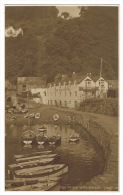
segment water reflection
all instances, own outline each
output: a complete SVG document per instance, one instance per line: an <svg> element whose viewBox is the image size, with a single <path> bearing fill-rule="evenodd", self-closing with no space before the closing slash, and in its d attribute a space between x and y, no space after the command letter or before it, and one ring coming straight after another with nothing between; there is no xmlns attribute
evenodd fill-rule
<svg viewBox="0 0 123 195"><path fill-rule="evenodd" d="M103 169L103 154L101 150L95 141L89 136L85 130L83 130L81 126L74 126L72 127L68 125L66 126L61 125L45 124L45 125L47 129L46 133L48 137L55 135L60 132L61 136L61 143L59 146L49 145L43 146L45 145L22 145L21 142L21 135L22 131L26 128L27 130L27 126L13 125L12 126L8 125L7 124L6 131L7 136L6 141L6 177L7 179L7 168L8 164L10 164L14 162L13 158L13 154L30 153L34 151L52 150L55 153L59 153L60 155L60 163L64 163L68 165L69 167L69 171L67 176L64 176L63 183L68 184L74 185L78 183L80 181L85 182L92 178L94 176L100 173ZM79 134L80 138L79 142L75 143L73 142L69 142L69 138L71 134L75 133L75 132ZM30 128L37 133L38 133L38 131L39 125L34 125Z"/></svg>

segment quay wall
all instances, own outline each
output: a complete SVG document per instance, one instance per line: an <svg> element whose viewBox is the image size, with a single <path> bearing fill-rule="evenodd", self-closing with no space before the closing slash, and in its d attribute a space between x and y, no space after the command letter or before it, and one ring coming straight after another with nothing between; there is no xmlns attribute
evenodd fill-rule
<svg viewBox="0 0 123 195"><path fill-rule="evenodd" d="M92 113L87 113L79 111L77 111L69 109L54 108L57 112L57 113L61 112L71 116L72 120L73 123L82 125L83 128L92 136L93 136L98 143L101 147L104 153L105 163L104 171L103 174L98 175L93 178L89 181L85 183L80 183L76 189L76 190L95 191L118 191L118 118L109 116Z"/></svg>

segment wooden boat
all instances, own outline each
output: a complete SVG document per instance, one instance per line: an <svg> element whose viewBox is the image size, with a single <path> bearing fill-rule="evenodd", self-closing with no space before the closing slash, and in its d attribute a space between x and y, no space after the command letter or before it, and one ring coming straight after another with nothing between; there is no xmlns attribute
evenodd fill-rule
<svg viewBox="0 0 123 195"><path fill-rule="evenodd" d="M36 114L33 113L29 114L30 119L31 118L34 118L36 116L34 115Z"/></svg>
<svg viewBox="0 0 123 195"><path fill-rule="evenodd" d="M43 125L44 126L39 126L38 130L41 132L45 132L46 131L46 127Z"/></svg>
<svg viewBox="0 0 123 195"><path fill-rule="evenodd" d="M48 143L51 145L53 145L61 143L61 135L57 133L55 136L51 137L48 139Z"/></svg>
<svg viewBox="0 0 123 195"><path fill-rule="evenodd" d="M23 162L33 160L47 158L53 158L59 156L58 154L41 154L43 155L39 155L30 157L20 158L16 159L16 162Z"/></svg>
<svg viewBox="0 0 123 195"><path fill-rule="evenodd" d="M79 134L75 133L74 134L70 136L69 141L74 142L79 141L80 137L79 138Z"/></svg>
<svg viewBox="0 0 123 195"><path fill-rule="evenodd" d="M44 134L40 133L37 135L36 136L36 142L41 145L48 143L48 136Z"/></svg>
<svg viewBox="0 0 123 195"><path fill-rule="evenodd" d="M14 171L13 174L14 178L32 178L36 177L34 178L43 177L41 178L45 177L44 178L48 176L49 178L49 176L56 177L61 175L67 172L68 172L68 166L67 166L64 164L56 164L52 165L38 166L36 167L28 168Z"/></svg>
<svg viewBox="0 0 123 195"><path fill-rule="evenodd" d="M59 115L58 114L54 114L53 117L54 121L57 121L59 119Z"/></svg>
<svg viewBox="0 0 123 195"><path fill-rule="evenodd" d="M33 156L44 154L49 154L53 152L51 151L43 151L39 152L35 152L27 154L24 154L14 155L15 160L17 158L21 158Z"/></svg>
<svg viewBox="0 0 123 195"><path fill-rule="evenodd" d="M24 108L26 109L21 110L21 113L24 114L28 112L28 109Z"/></svg>
<svg viewBox="0 0 123 195"><path fill-rule="evenodd" d="M27 114L24 115L24 118L28 118L29 116L28 112Z"/></svg>
<svg viewBox="0 0 123 195"><path fill-rule="evenodd" d="M30 130L28 130L24 132L23 131L21 139L24 144L31 144L35 142L35 138L36 136L34 132Z"/></svg>
<svg viewBox="0 0 123 195"><path fill-rule="evenodd" d="M13 116L11 119L13 122L16 118L16 116Z"/></svg>
<svg viewBox="0 0 123 195"><path fill-rule="evenodd" d="M21 169L29 167L29 168L32 167L38 166L51 164L51 163L55 162L56 158L56 157L52 158L46 158L33 160L19 163L8 165L8 169L11 171L18 170L16 169Z"/></svg>
<svg viewBox="0 0 123 195"><path fill-rule="evenodd" d="M53 191L60 190L60 184L57 182L48 182L42 183L38 182L38 183L30 185L28 185L17 187L12 187L5 189L8 191Z"/></svg>
<svg viewBox="0 0 123 195"><path fill-rule="evenodd" d="M35 116L36 119L40 118L40 113L36 113Z"/></svg>
<svg viewBox="0 0 123 195"><path fill-rule="evenodd" d="M46 178L39 177L37 178L18 178L10 180L6 180L5 183L5 188L16 187L20 186L27 185L35 184L39 182L41 183L48 182L59 182L61 179L61 177L51 177L44 179Z"/></svg>

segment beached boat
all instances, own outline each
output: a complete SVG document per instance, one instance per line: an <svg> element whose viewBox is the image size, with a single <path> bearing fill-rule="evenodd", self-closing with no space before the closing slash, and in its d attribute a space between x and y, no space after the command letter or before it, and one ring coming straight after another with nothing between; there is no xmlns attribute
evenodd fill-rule
<svg viewBox="0 0 123 195"><path fill-rule="evenodd" d="M26 157L35 156L43 154L49 154L53 152L51 151L43 151L39 152L35 152L26 154L28 153L24 154L22 154L14 155L15 160L17 158L22 158Z"/></svg>
<svg viewBox="0 0 123 195"><path fill-rule="evenodd" d="M44 134L40 133L36 135L36 142L41 145L48 143L48 136L43 133Z"/></svg>
<svg viewBox="0 0 123 195"><path fill-rule="evenodd" d="M36 116L34 115L36 114L33 113L29 114L30 119L31 118L34 118Z"/></svg>
<svg viewBox="0 0 123 195"><path fill-rule="evenodd" d="M61 177L51 177L44 179L46 178L39 177L37 178L17 178L9 180L5 180L5 188L16 187L23 186L24 185L28 185L35 184L39 182L41 183L48 182L59 182L61 179Z"/></svg>
<svg viewBox="0 0 123 195"><path fill-rule="evenodd" d="M41 126L39 126L38 130L41 132L45 132L46 131L46 127L43 125Z"/></svg>
<svg viewBox="0 0 123 195"><path fill-rule="evenodd" d="M12 116L11 119L12 121L16 120L16 116Z"/></svg>
<svg viewBox="0 0 123 195"><path fill-rule="evenodd" d="M32 178L36 177L34 178L43 177L41 178L45 177L44 178L48 176L57 177L68 172L68 166L67 166L64 164L56 164L52 165L40 166L29 168L23 169L14 171L13 174L14 178Z"/></svg>
<svg viewBox="0 0 123 195"><path fill-rule="evenodd" d="M36 119L40 118L40 113L36 113L35 116Z"/></svg>
<svg viewBox="0 0 123 195"><path fill-rule="evenodd" d="M28 161L14 164L8 165L8 169L12 172L15 170L31 167L39 166L43 165L47 165L53 163L54 163L57 158L55 157L51 158L47 158L32 160Z"/></svg>
<svg viewBox="0 0 123 195"><path fill-rule="evenodd" d="M26 109L21 110L22 115L23 114L26 114L28 111L28 109L24 108Z"/></svg>
<svg viewBox="0 0 123 195"><path fill-rule="evenodd" d="M69 141L74 142L81 140L80 139L79 134L75 133L71 135L69 139Z"/></svg>
<svg viewBox="0 0 123 195"><path fill-rule="evenodd" d="M56 121L60 118L58 114L54 114L53 117L54 121Z"/></svg>
<svg viewBox="0 0 123 195"><path fill-rule="evenodd" d="M20 158L16 159L16 162L23 162L33 160L47 158L53 158L59 156L58 154L44 154L35 156Z"/></svg>
<svg viewBox="0 0 123 195"><path fill-rule="evenodd" d="M48 143L51 145L55 145L61 143L61 136L58 132L55 136L53 136L48 139Z"/></svg>
<svg viewBox="0 0 123 195"><path fill-rule="evenodd" d="M29 117L29 113L28 113L24 115L24 118L28 118Z"/></svg>
<svg viewBox="0 0 123 195"><path fill-rule="evenodd" d="M28 131L24 131L22 134L22 138L21 136L22 143L27 144L31 144L35 142L35 138L36 136L34 132L30 130L26 130Z"/></svg>
<svg viewBox="0 0 123 195"><path fill-rule="evenodd" d="M37 182L39 183L29 185L25 185L18 187L12 187L5 189L8 191L55 191L60 190L60 186L59 182L47 182L43 183Z"/></svg>

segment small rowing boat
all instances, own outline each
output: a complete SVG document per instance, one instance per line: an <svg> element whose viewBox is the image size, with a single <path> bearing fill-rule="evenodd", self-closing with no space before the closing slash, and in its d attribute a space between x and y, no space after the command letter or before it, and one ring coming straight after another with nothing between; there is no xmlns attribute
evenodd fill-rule
<svg viewBox="0 0 123 195"><path fill-rule="evenodd" d="M28 118L29 117L29 113L28 113L24 115L24 118Z"/></svg>
<svg viewBox="0 0 123 195"><path fill-rule="evenodd" d="M13 172L14 178L32 178L37 177L35 178L41 177L43 178L44 177L53 175L52 176L52 177L56 177L61 175L62 174L66 173L68 170L68 166L67 166L64 164L53 164L55 165L50 165L40 166L29 168L18 170L17 170Z"/></svg>
<svg viewBox="0 0 123 195"><path fill-rule="evenodd" d="M43 125L44 126L39 126L38 130L41 132L45 132L46 131L46 127Z"/></svg>
<svg viewBox="0 0 123 195"><path fill-rule="evenodd" d="M31 118L34 118L36 116L34 115L36 114L33 113L29 114L30 119Z"/></svg>
<svg viewBox="0 0 123 195"><path fill-rule="evenodd" d="M42 151L40 152L35 152L28 154L24 154L14 155L15 160L17 158L22 158L26 157L35 156L43 154L49 154L53 152L51 151Z"/></svg>
<svg viewBox="0 0 123 195"><path fill-rule="evenodd" d="M41 183L50 182L59 182L61 179L61 177L50 177L45 179L45 178L40 177L38 178L26 178L24 179L18 178L10 180L6 180L5 182L5 186L6 190L7 188L16 187L17 187L25 185L30 185L35 184L39 182Z"/></svg>
<svg viewBox="0 0 123 195"><path fill-rule="evenodd" d="M69 141L74 142L79 141L80 137L79 138L79 134L75 133L74 134L70 136Z"/></svg>
<svg viewBox="0 0 123 195"><path fill-rule="evenodd" d="M12 187L5 189L8 191L50 191L48 190L53 191L60 190L60 184L57 182L48 182L42 183L38 182L38 183L30 185L25 185L18 187Z"/></svg>
<svg viewBox="0 0 123 195"><path fill-rule="evenodd" d="M42 145L48 143L48 136L44 134L40 133L37 135L36 136L36 142L40 145Z"/></svg>
<svg viewBox="0 0 123 195"><path fill-rule="evenodd" d="M43 154L41 155L29 157L21 158L16 159L16 162L23 162L32 160L36 159L34 160L38 159L49 158L53 158L58 156L58 154Z"/></svg>
<svg viewBox="0 0 123 195"><path fill-rule="evenodd" d="M54 114L53 117L54 121L56 121L60 118L58 114Z"/></svg>
<svg viewBox="0 0 123 195"><path fill-rule="evenodd" d="M58 132L56 135L49 138L48 143L51 145L55 145L61 143L61 136Z"/></svg>
<svg viewBox="0 0 123 195"><path fill-rule="evenodd" d="M29 167L27 168L38 166L47 165L51 163L55 162L56 158L57 157L52 157L54 158L47 158L32 160L28 161L15 164L8 165L9 172L10 171L12 171L25 168Z"/></svg>
<svg viewBox="0 0 123 195"><path fill-rule="evenodd" d="M32 144L35 140L36 135L35 134L33 131L29 130L28 130L24 132L23 131L21 139L24 144Z"/></svg>
<svg viewBox="0 0 123 195"><path fill-rule="evenodd" d="M40 113L36 113L35 116L36 119L40 118Z"/></svg>

